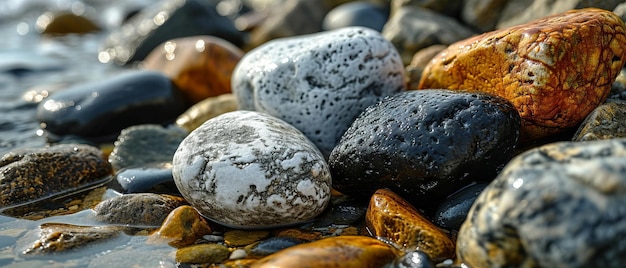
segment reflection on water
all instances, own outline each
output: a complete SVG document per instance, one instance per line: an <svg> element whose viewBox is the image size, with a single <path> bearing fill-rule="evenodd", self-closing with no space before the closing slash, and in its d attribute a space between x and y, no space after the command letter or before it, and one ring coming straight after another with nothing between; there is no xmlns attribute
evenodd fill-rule
<svg viewBox="0 0 626 268"><path fill-rule="evenodd" d="M120 23L125 8L144 6L154 1L118 0L111 1L91 0L78 1L72 0L1 0L0 5L0 156L16 148L41 147L46 146L46 138L42 137L36 117L37 102L54 92L62 90L73 84L98 79L106 79L119 70L117 66L101 64L97 58L97 52L108 31ZM0 216L0 267L110 267L175 267L173 249L166 244L152 245L146 243L147 235L128 235L123 233L117 237L85 247L81 247L62 254L48 254L40 256L24 256L21 252L36 240L40 225L47 222L72 224L83 226L97 226L91 209L86 209L77 213L46 218L37 221L9 217L8 210ZM37 20L45 11L69 10L83 14L90 18L105 30L94 34L47 37L41 35L37 30Z"/></svg>

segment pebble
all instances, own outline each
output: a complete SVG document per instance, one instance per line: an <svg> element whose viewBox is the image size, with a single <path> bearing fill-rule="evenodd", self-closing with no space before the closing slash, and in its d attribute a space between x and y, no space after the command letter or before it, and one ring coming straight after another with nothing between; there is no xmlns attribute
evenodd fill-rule
<svg viewBox="0 0 626 268"><path fill-rule="evenodd" d="M522 117L522 139L532 140L561 132L578 124L596 107L605 100L611 88L611 84L619 73L626 59L626 36L624 24L621 19L611 12L598 9L581 9L555 15L526 24L487 33L457 42L436 56L425 69L418 88L425 89L432 88L467 89L484 91L501 96L512 102Z"/></svg>
<svg viewBox="0 0 626 268"><path fill-rule="evenodd" d="M508 2L513 2L513 1L491 0L465 0L460 16L464 23L482 32L494 31L502 10L504 9ZM519 3L524 1L515 1Z"/></svg>
<svg viewBox="0 0 626 268"><path fill-rule="evenodd" d="M416 7L425 8L452 18L457 18L466 1L448 0L389 0L390 4L392 13L397 12L400 8L408 6L411 7Z"/></svg>
<svg viewBox="0 0 626 268"><path fill-rule="evenodd" d="M37 118L41 123L43 129L57 135L76 135L84 137L106 139L115 139L122 129L133 125L144 124L165 124L174 121L177 116L184 111L187 107L179 91L174 87L169 79L158 72L148 71L129 71L106 80L83 83L53 94L38 105Z"/></svg>
<svg viewBox="0 0 626 268"><path fill-rule="evenodd" d="M233 93L237 98L240 109L263 112L279 118L294 126L301 131L327 156L336 144L343 133L357 116L367 107L376 103L386 96L392 95L405 90L404 68L395 48L379 32L363 27L347 27L341 29L309 35L280 39L267 43L248 53L243 57L233 74Z"/></svg>
<svg viewBox="0 0 626 268"><path fill-rule="evenodd" d="M405 67L409 82L407 84L408 88L417 88L421 79L422 74L424 70L432 58L433 58L440 52L448 46L439 44L438 45L434 45L421 49L415 53L412 57L411 62Z"/></svg>
<svg viewBox="0 0 626 268"><path fill-rule="evenodd" d="M37 18L37 26L42 34L49 35L81 34L96 32L100 30L100 27L96 25L93 21L83 16L77 15L73 13L66 13L62 12L57 14L50 12L46 12Z"/></svg>
<svg viewBox="0 0 626 268"><path fill-rule="evenodd" d="M284 249L297 245L304 243L303 240L291 237L286 237L276 236L274 237L268 238L258 242L246 247L248 252L250 256L259 257L263 257L277 252Z"/></svg>
<svg viewBox="0 0 626 268"><path fill-rule="evenodd" d="M104 223L128 225L132 227L150 227L157 228L161 226L168 215L176 208L185 204L185 200L180 197L167 195L163 195L148 193L139 193L135 194L127 194L108 199L101 202L94 208L96 220Z"/></svg>
<svg viewBox="0 0 626 268"><path fill-rule="evenodd" d="M603 104L594 109L581 124L571 140L575 141L584 141L619 138L626 138L626 101L612 101Z"/></svg>
<svg viewBox="0 0 626 268"><path fill-rule="evenodd" d="M164 127L160 125L152 124L142 124L128 127L122 130L114 143L114 147L108 158L114 170L118 171L121 169L131 167L143 167L150 164L158 164L171 162L173 156L181 141L185 138L188 133L184 129L173 127Z"/></svg>
<svg viewBox="0 0 626 268"><path fill-rule="evenodd" d="M432 45L439 44L449 45L455 42L469 37L475 34L472 30L461 24L456 20L425 8L410 6L406 6L399 9L391 15L381 34L392 43L398 50L404 65L409 64L413 55L421 49Z"/></svg>
<svg viewBox="0 0 626 268"><path fill-rule="evenodd" d="M247 250L241 249L236 249L232 251L229 257L230 260L237 260L246 258L248 255L246 251Z"/></svg>
<svg viewBox="0 0 626 268"><path fill-rule="evenodd" d="M116 172L115 176L117 183L121 188L120 192L127 193L140 193L145 192L160 193L179 194L178 190L175 184L171 169L171 163L163 163L159 164L154 164L133 168L125 168ZM113 189L117 185L108 185Z"/></svg>
<svg viewBox="0 0 626 268"><path fill-rule="evenodd" d="M6 154L0 158L0 210L23 204L39 201L45 198L62 195L103 184L110 180L109 176L112 172L111 167L100 150L93 146L77 144L63 144L43 148L23 149L17 149Z"/></svg>
<svg viewBox="0 0 626 268"><path fill-rule="evenodd" d="M626 260L626 227L623 223L626 213L626 138L583 142L558 142L531 149L513 159L493 182L479 195L458 235L457 246L457 255L462 262L471 267L622 267Z"/></svg>
<svg viewBox="0 0 626 268"><path fill-rule="evenodd" d="M343 27L358 26L366 27L380 32L387 21L389 14L389 10L386 6L381 6L365 1L356 1L350 2L338 6L329 11L324 18L323 23L323 30L335 30Z"/></svg>
<svg viewBox="0 0 626 268"><path fill-rule="evenodd" d="M338 236L323 239L308 243L293 246L263 258L251 266L251 268L259 268L274 267L272 268L302 267L305 265L308 267L335 267L339 268L346 267L382 267L386 264L394 260L399 254L398 250L385 243L370 237L362 236Z"/></svg>
<svg viewBox="0 0 626 268"><path fill-rule="evenodd" d="M173 158L173 174L177 187L186 200L204 216L224 226L240 229L269 228L300 223L311 220L325 209L330 199L331 176L327 163L317 148L298 130L281 120L266 114L250 111L236 111L221 115L209 120L188 135L180 145Z"/></svg>
<svg viewBox="0 0 626 268"><path fill-rule="evenodd" d="M121 228L113 226L81 226L58 223L45 223L40 226L38 238L34 241L30 247L23 251L23 254L30 255L34 255L51 254L63 252L73 249L84 247L89 244L99 242L117 237L121 234Z"/></svg>
<svg viewBox="0 0 626 268"><path fill-rule="evenodd" d="M178 249L176 252L176 261L180 263L202 264L205 263L209 264L214 263L219 263L227 259L230 254L229 250L226 246L222 245L214 244L198 244Z"/></svg>
<svg viewBox="0 0 626 268"><path fill-rule="evenodd" d="M190 132L198 127L206 121L221 114L238 110L238 104L236 98L233 94L228 93L213 97L209 97L195 104L180 115L178 117L175 122L176 126L180 127Z"/></svg>
<svg viewBox="0 0 626 268"><path fill-rule="evenodd" d="M203 35L209 35L222 38L238 46L243 45L243 35L235 27L231 20L218 14L215 7L216 3L197 0L165 0L149 6L140 11L121 26L107 36L98 55L98 60L103 63L114 62L121 65L131 64L134 62L143 60L153 50L160 45L172 39L184 37Z"/></svg>
<svg viewBox="0 0 626 268"><path fill-rule="evenodd" d="M324 2L312 0L291 0L287 1L273 1L264 3L268 6L266 9L267 13L264 20L254 27L251 32L247 50L254 48L274 39L310 34L322 31L322 22L328 10Z"/></svg>
<svg viewBox="0 0 626 268"><path fill-rule="evenodd" d="M331 226L344 225L354 224L363 219L367 209L367 206L352 200L346 200L342 202L333 202L325 212L319 216L317 218L313 226L315 228Z"/></svg>
<svg viewBox="0 0 626 268"><path fill-rule="evenodd" d="M190 37L180 38L170 40L156 48L147 56L142 65L144 69L159 71L168 76L182 92L188 102L194 104L207 98L231 92L231 75L235 66L244 54L238 47L223 39L212 36L194 36Z"/></svg>
<svg viewBox="0 0 626 268"><path fill-rule="evenodd" d="M380 189L372 196L366 216L366 224L368 229L374 237L385 239L402 249L407 251L416 250L422 251L435 261L440 261L454 256L455 246L451 239L411 205L405 200L396 194L386 189Z"/></svg>
<svg viewBox="0 0 626 268"><path fill-rule="evenodd" d="M206 235L210 234L213 231L206 221L193 207L187 205L183 205L172 210L163 222L162 226L159 229L153 236L156 240L167 240L169 245L173 247L179 248L191 245L199 239Z"/></svg>
<svg viewBox="0 0 626 268"><path fill-rule="evenodd" d="M226 244L232 247L245 246L266 238L270 235L270 232L266 230L231 230L224 233L224 240Z"/></svg>
<svg viewBox="0 0 626 268"><path fill-rule="evenodd" d="M384 267L386 268L433 268L437 267L430 258L427 254L419 250L417 250L408 252L395 260L392 264Z"/></svg>
<svg viewBox="0 0 626 268"><path fill-rule="evenodd" d="M519 126L519 116L510 103L502 98L485 93L442 90L429 90L407 91L388 98L369 108L352 124L333 151L329 159L333 180L333 187L340 192L361 200L369 199L376 190L387 187L421 209L432 210L449 195L476 180L487 181L495 178L497 172L513 155L517 142Z"/></svg>
<svg viewBox="0 0 626 268"><path fill-rule="evenodd" d="M478 196L488 184L486 183L476 183L462 189L450 196L443 202L438 207L434 214L433 221L437 226L445 229L458 231L466 218L472 205Z"/></svg>

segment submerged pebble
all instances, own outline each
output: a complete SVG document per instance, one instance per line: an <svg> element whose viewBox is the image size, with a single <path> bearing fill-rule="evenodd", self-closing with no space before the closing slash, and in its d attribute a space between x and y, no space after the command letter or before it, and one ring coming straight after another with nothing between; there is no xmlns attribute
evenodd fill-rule
<svg viewBox="0 0 626 268"><path fill-rule="evenodd" d="M46 198L63 194L104 183L110 179L111 167L104 157L103 153L97 147L79 144L63 144L44 148L24 149L15 150L4 155L0 160L0 209L37 201Z"/></svg>
<svg viewBox="0 0 626 268"><path fill-rule="evenodd" d="M310 220L324 210L330 199L331 178L327 164L320 152L303 134L292 126L281 120L263 113L248 111L236 111L221 115L209 120L188 135L180 145L174 156L172 172L178 189L188 202L204 216L218 223L235 228L268 228L299 223Z"/></svg>
<svg viewBox="0 0 626 268"><path fill-rule="evenodd" d="M105 200L99 203L94 209L96 214L95 219L101 222L112 224L124 225L128 225L132 227L151 227L158 228L163 222L171 211L180 206L186 203L182 198L174 196L148 193L139 193L137 194L127 194Z"/></svg>

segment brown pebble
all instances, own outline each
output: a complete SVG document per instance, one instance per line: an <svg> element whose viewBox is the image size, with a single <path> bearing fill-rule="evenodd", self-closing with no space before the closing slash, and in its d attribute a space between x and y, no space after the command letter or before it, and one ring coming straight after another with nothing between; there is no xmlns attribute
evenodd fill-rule
<svg viewBox="0 0 626 268"><path fill-rule="evenodd" d="M116 237L121 233L121 229L119 227L109 226L79 226L67 224L55 223L45 223L40 226L40 231L38 240L35 241L32 246L24 251L25 254L46 254L66 251L70 249L82 247L90 243L96 242Z"/></svg>
<svg viewBox="0 0 626 268"><path fill-rule="evenodd" d="M211 233L212 232L211 228L206 221L192 206L184 205L172 210L164 221L164 222L160 229L154 235L155 238L164 239L169 241L168 245L178 248L190 245L203 236Z"/></svg>
<svg viewBox="0 0 626 268"><path fill-rule="evenodd" d="M371 199L366 215L366 223L369 230L373 236L388 239L389 241L406 250L419 250L424 252L430 256L434 261L440 261L454 256L455 252L455 246L449 237L400 196L386 189L380 189L375 192Z"/></svg>
<svg viewBox="0 0 626 268"><path fill-rule="evenodd" d="M227 259L230 253L229 249L225 246L216 244L198 244L178 249L176 252L176 261L182 263L204 264L208 264L219 263Z"/></svg>
<svg viewBox="0 0 626 268"><path fill-rule="evenodd" d="M49 12L46 12L37 19L37 26L40 27L43 34L51 35L74 34L84 34L101 30L97 25L90 20L82 16L71 13L67 13L53 14Z"/></svg>
<svg viewBox="0 0 626 268"><path fill-rule="evenodd" d="M227 41L217 37L209 36L193 36L170 40L161 45L150 53L144 61L144 68L161 72L171 79L182 92L190 103L196 103L206 98L231 92L231 73L243 55L243 51Z"/></svg>
<svg viewBox="0 0 626 268"><path fill-rule="evenodd" d="M526 140L539 138L560 132L579 123L596 107L606 99L612 84L626 60L626 36L624 22L613 12L599 9L587 8L550 16L533 22L487 33L454 43L437 55L424 70L418 89L444 88L462 90L478 90L498 95L512 102L522 118L522 138Z"/></svg>
<svg viewBox="0 0 626 268"><path fill-rule="evenodd" d="M236 247L249 245L253 243L268 237L270 234L270 232L266 230L231 230L224 233L224 239L226 243L230 246Z"/></svg>
<svg viewBox="0 0 626 268"><path fill-rule="evenodd" d="M181 197L162 194L142 193L136 194L128 194L119 196L105 200L98 204L94 209L96 213L95 218L99 221L114 224L121 224L139 227L160 227L170 212L180 206L186 204L186 201Z"/></svg>
<svg viewBox="0 0 626 268"><path fill-rule="evenodd" d="M265 257L252 265L251 268L283 268L300 267L304 268L309 267L332 267L336 268L361 267L382 267L399 255L399 251L391 246L374 238L363 236L337 236L319 240L312 242L293 246Z"/></svg>

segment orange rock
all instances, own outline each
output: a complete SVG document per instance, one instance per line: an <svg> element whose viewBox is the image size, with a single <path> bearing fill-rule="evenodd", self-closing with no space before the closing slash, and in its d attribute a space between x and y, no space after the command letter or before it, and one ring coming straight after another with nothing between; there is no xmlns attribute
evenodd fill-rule
<svg viewBox="0 0 626 268"><path fill-rule="evenodd" d="M225 40L211 36L195 36L175 39L166 42L151 52L144 61L142 66L146 69L159 71L168 76L183 93L191 105L207 98L231 92L231 73L243 55L242 51L234 45Z"/></svg>
<svg viewBox="0 0 626 268"><path fill-rule="evenodd" d="M169 241L169 245L176 247L182 247L190 245L203 236L212 232L211 228L201 216L193 207L186 205L177 208L170 212L170 213L164 221L160 229L155 233L154 237L158 239Z"/></svg>
<svg viewBox="0 0 626 268"><path fill-rule="evenodd" d="M402 248L406 250L419 250L424 252L430 256L433 260L438 261L453 257L455 253L455 246L448 236L422 215L411 205L400 196L386 189L381 189L376 191L370 200L369 206L366 215L366 223L369 230L373 236L385 238Z"/></svg>
<svg viewBox="0 0 626 268"><path fill-rule="evenodd" d="M274 268L299 267L303 268L310 267L323 267L346 268L353 267L357 268L374 267L382 267L393 260L399 254L398 250L385 243L373 238L365 236L337 236L323 239L308 243L293 246L263 258L251 266L251 268L265 268L270 267Z"/></svg>
<svg viewBox="0 0 626 268"><path fill-rule="evenodd" d="M590 8L588 9L574 10L561 14L548 17L526 24L487 33L452 44L433 59L425 69L418 87L419 89L440 88L478 90L502 96L512 102L522 117L522 137L527 140L547 136L574 126L585 118L594 108L605 100L615 79L624 64L626 56L626 38L624 22L615 14L609 11Z"/></svg>

